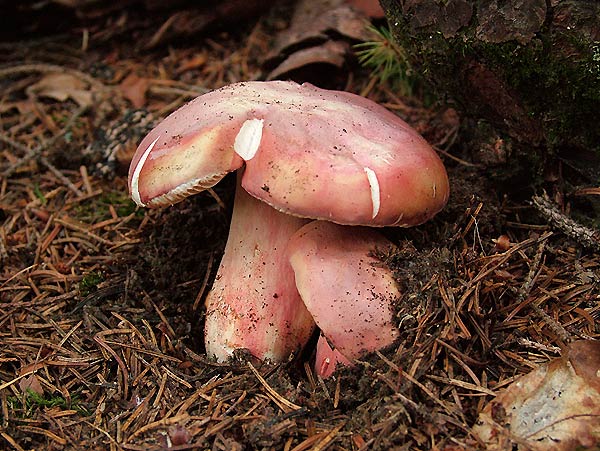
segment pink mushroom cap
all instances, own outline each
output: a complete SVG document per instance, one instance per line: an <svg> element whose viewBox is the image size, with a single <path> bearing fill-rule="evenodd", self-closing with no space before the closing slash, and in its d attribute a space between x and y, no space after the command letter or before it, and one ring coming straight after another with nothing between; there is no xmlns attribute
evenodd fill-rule
<svg viewBox="0 0 600 451"><path fill-rule="evenodd" d="M129 184L132 197L138 204L150 207L169 205L217 183L224 175L246 164L242 185L246 191L282 212L308 218L323 219L342 224L380 226L408 226L420 224L435 215L447 202L449 187L446 171L437 154L421 136L397 116L371 100L346 92L326 90L304 83L272 81L236 83L200 96L170 115L145 137L134 156L130 169Z"/></svg>
<svg viewBox="0 0 600 451"><path fill-rule="evenodd" d="M344 366L350 367L355 365L336 349L331 348L324 335L320 335L317 344L315 356L315 370L317 374L323 378L327 378L334 374L337 368L338 364Z"/></svg>
<svg viewBox="0 0 600 451"><path fill-rule="evenodd" d="M366 353L392 345L399 332L394 322L393 303L399 299L400 293L391 271L371 254L377 249L384 251L394 245L376 231L361 227L346 227L323 221L314 221L300 228L289 241L287 250L299 293L305 305L326 338L326 342L321 344L321 356L317 355L316 369L319 374L329 374L336 362L346 363ZM332 351L339 352L346 360L342 359ZM329 358L331 362L323 362L323 358ZM327 349L327 342L334 347Z"/></svg>

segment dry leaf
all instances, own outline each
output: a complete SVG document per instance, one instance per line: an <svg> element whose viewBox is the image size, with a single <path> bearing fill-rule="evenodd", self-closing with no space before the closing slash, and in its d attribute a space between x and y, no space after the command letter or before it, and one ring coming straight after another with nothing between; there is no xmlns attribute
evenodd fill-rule
<svg viewBox="0 0 600 451"><path fill-rule="evenodd" d="M145 78L140 77L134 73L130 73L126 78L121 81L119 88L124 97L130 101L134 107L138 109L143 107L146 103L146 95L149 85L149 80Z"/></svg>
<svg viewBox="0 0 600 451"><path fill-rule="evenodd" d="M82 107L90 107L93 102L93 96L86 83L72 74L54 73L49 73L36 83L29 86L26 91L29 96L34 97L46 97L62 102L71 99Z"/></svg>
<svg viewBox="0 0 600 451"><path fill-rule="evenodd" d="M279 79L282 75L312 64L329 64L339 68L343 67L350 46L347 42L333 41L329 41L320 46L312 47L300 50L292 54L268 74L267 80Z"/></svg>
<svg viewBox="0 0 600 451"><path fill-rule="evenodd" d="M292 47L298 48L303 43L329 39L329 34L333 32L357 41L364 41L372 37L366 27L368 21L365 15L351 7L343 0L300 0L296 5L289 28L277 36L273 52L270 57L276 57Z"/></svg>
<svg viewBox="0 0 600 451"><path fill-rule="evenodd" d="M301 0L297 2L288 28L277 35L272 51L266 56L265 65L272 69L268 76L269 80L278 78L287 73L315 63L332 65L338 67L342 67L349 52L350 42L364 41L373 37L367 27L369 20L365 14L352 6L345 0Z"/></svg>
<svg viewBox="0 0 600 451"><path fill-rule="evenodd" d="M43 395L44 391L39 380L36 375L32 373L27 375L19 381L19 387L24 394L29 390L34 392L39 395ZM45 366L43 363L34 363L25 366L20 369L19 374L21 376L36 370Z"/></svg>
<svg viewBox="0 0 600 451"><path fill-rule="evenodd" d="M44 391L39 381L39 380L35 374L32 374L24 378L19 381L19 387L24 394L29 390L39 395L43 395Z"/></svg>
<svg viewBox="0 0 600 451"><path fill-rule="evenodd" d="M486 444L488 450L510 450L514 449L540 451L550 450L557 451L573 451L577 449L595 446L600 440L600 341L582 340L570 344L563 357L554 360L540 367L512 383L506 390L487 405L480 414L477 424L473 428L473 433ZM512 447L515 442L517 447Z"/></svg>
<svg viewBox="0 0 600 451"><path fill-rule="evenodd" d="M378 0L346 0L348 4L352 5L352 6L365 14L369 17L379 19L385 16L384 12Z"/></svg>

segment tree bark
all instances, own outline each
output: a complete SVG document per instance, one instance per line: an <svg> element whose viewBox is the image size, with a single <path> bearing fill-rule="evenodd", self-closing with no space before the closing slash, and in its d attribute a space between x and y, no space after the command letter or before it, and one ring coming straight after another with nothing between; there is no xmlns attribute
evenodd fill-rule
<svg viewBox="0 0 600 451"><path fill-rule="evenodd" d="M394 37L407 53L412 67L426 79L439 95L448 96L455 101L466 117L474 119L474 134L481 136L482 122L506 139L515 155L531 169L532 162L539 169L542 161L559 160L596 180L600 174L600 24L600 2L590 0L381 0Z"/></svg>

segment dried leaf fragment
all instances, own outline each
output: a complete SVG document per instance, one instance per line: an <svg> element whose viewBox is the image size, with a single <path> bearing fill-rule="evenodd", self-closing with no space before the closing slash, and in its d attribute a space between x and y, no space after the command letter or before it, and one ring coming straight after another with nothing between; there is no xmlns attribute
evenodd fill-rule
<svg viewBox="0 0 600 451"><path fill-rule="evenodd" d="M32 363L34 364L29 364L21 368L19 375L24 376L19 382L19 387L21 391L25 394L28 390L40 395L44 395L44 390L38 378L33 372L41 368L45 365L42 363Z"/></svg>
<svg viewBox="0 0 600 451"><path fill-rule="evenodd" d="M42 386L39 380L35 374L32 374L20 380L19 387L24 394L28 391L31 391L39 395L43 395L44 391Z"/></svg>
<svg viewBox="0 0 600 451"><path fill-rule="evenodd" d="M350 4L356 9L364 13L369 17L378 19L383 18L385 14L380 4L377 0L346 0L346 3Z"/></svg>
<svg viewBox="0 0 600 451"><path fill-rule="evenodd" d="M544 450L565 451L592 447L600 442L600 341L582 340L571 343L562 357L545 364L514 382L506 390L487 405L480 414L477 424L473 428L473 433L483 441L491 450L511 449L511 440L518 444L516 449L540 451Z"/></svg>
<svg viewBox="0 0 600 451"><path fill-rule="evenodd" d="M348 53L349 41L368 41L372 36L367 27L369 21L367 15L362 11L352 6L345 0L302 0L296 3L290 26L276 37L273 49L266 58L266 64L272 67L279 64L269 75L269 79L274 79L287 72L298 69L304 65L316 63L324 64L331 64L338 67L342 65Z"/></svg>
<svg viewBox="0 0 600 451"><path fill-rule="evenodd" d="M46 97L62 102L71 99L77 103L80 107L90 107L93 102L93 94L85 82L71 74L53 73L49 73L36 83L27 88L27 94L32 97Z"/></svg>
<svg viewBox="0 0 600 451"><path fill-rule="evenodd" d="M119 85L119 88L125 98L129 100L135 108L139 109L146 105L146 95L149 85L149 79L140 77L134 73L130 73Z"/></svg>
<svg viewBox="0 0 600 451"><path fill-rule="evenodd" d="M295 70L314 64L329 64L338 68L342 68L346 60L346 55L350 52L350 47L348 43L341 41L328 41L322 45L306 48L293 53L267 75L267 80L272 80L280 78L283 75Z"/></svg>

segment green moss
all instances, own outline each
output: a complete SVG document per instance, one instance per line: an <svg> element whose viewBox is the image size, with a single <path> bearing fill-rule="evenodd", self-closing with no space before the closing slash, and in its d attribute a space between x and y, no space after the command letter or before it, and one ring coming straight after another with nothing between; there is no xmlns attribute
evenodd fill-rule
<svg viewBox="0 0 600 451"><path fill-rule="evenodd" d="M34 183L33 188L33 189L35 195L40 201L42 205L46 205L47 201L43 192L42 192L38 183Z"/></svg>
<svg viewBox="0 0 600 451"><path fill-rule="evenodd" d="M113 206L120 217L124 217L129 215L136 211L136 206L134 202L130 199L128 195L123 193L119 191L114 191L112 192L106 192L101 196L99 200L99 204L104 207L108 210L109 205ZM139 210L140 216L143 216L143 210Z"/></svg>
<svg viewBox="0 0 600 451"><path fill-rule="evenodd" d="M84 275L79 284L80 295L84 297L95 291L96 291L97 287L100 283L104 281L104 277L101 273L97 272L91 272Z"/></svg>
<svg viewBox="0 0 600 451"><path fill-rule="evenodd" d="M596 120L600 103L600 42L587 40L585 33L574 29L552 28L550 17L532 40L524 44L514 41L499 43L485 42L477 38L476 29L478 25L476 16L453 37L447 38L432 25L428 26L429 30L415 32L402 14L396 1L388 0L382 2L387 10L393 35L405 52L414 70L424 77L439 99L452 99L462 111L472 116L476 124L486 120L494 125L495 132L506 138L511 135L516 139L520 130L513 136L515 124L509 121L515 117L499 117L497 112L471 97L471 92L465 86L465 76L469 74L473 62L491 71L518 100L526 115L519 121L529 117L541 130L541 142L523 134L522 142L515 142L515 148L520 147L518 157L528 160L522 164L537 173L540 168L529 166L533 163L541 165L547 156L559 155L573 161L578 158L572 149L583 149L600 154L600 121ZM600 173L599 169L589 170L592 177ZM518 122L524 131L528 124ZM524 155L530 153L539 154L530 158Z"/></svg>
<svg viewBox="0 0 600 451"><path fill-rule="evenodd" d="M581 146L592 146L598 149L598 128L588 128L592 117L596 116L600 98L598 79L594 66L594 56L578 61L567 61L554 54L544 40L540 39L525 46L512 42L501 44L478 43L477 48L472 50L478 52L491 69L503 73L505 82L517 92L527 94L522 97L524 106L531 115L541 120L546 138L547 149L551 151L565 145L572 145L574 141ZM577 43L579 54L585 54L586 44L570 42L574 47Z"/></svg>
<svg viewBox="0 0 600 451"><path fill-rule="evenodd" d="M97 198L93 198L86 202L82 203L74 209L78 219L87 222L93 223L112 218L110 207L113 207L119 217L125 217L136 212L136 216L143 217L145 211L141 210L136 211L136 204L129 198L127 194L120 191L105 191Z"/></svg>
<svg viewBox="0 0 600 451"><path fill-rule="evenodd" d="M31 418L39 410L43 408L49 408L58 407L64 410L75 410L80 414L86 416L91 414L82 403L78 396L74 395L68 400L61 395L41 395L27 388L23 396L7 396L7 402L8 408L12 413L21 418Z"/></svg>

